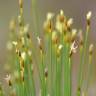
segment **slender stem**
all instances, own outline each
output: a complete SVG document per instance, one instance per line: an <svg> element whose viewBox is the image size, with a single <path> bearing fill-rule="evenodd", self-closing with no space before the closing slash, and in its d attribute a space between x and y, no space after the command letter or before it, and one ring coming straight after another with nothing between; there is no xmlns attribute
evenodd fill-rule
<svg viewBox="0 0 96 96"><path fill-rule="evenodd" d="M72 70L71 65L72 67L71 62L71 57L69 57L69 80L68 78L69 82L68 85L69 83L69 96L73 95L71 93L71 89L72 83L71 85L72 79L71 81L72 78L71 73L72 75L72 71L70 70Z"/></svg>
<svg viewBox="0 0 96 96"><path fill-rule="evenodd" d="M33 15L32 13L33 19L33 23L35 34L37 37L38 35L40 30L39 29L39 22L40 12L38 15L39 10L38 12L37 1L38 0L32 0L32 11Z"/></svg>
<svg viewBox="0 0 96 96"><path fill-rule="evenodd" d="M63 31L60 37L60 42L62 45L63 46L61 50L60 55L57 59L57 75L56 73L57 77L57 89L58 93L57 91L57 96L60 95L61 96L61 91L62 93L61 89L62 91L62 85L61 87L62 81L62 75L63 65L62 67L63 63L63 59L64 49L63 51L64 47L63 36Z"/></svg>
<svg viewBox="0 0 96 96"><path fill-rule="evenodd" d="M87 26L87 31L86 32L84 45L83 54L84 52L83 57L84 55L82 62L84 65L86 62L86 52L87 54L86 50L87 52L88 40L89 28L91 27Z"/></svg>
<svg viewBox="0 0 96 96"><path fill-rule="evenodd" d="M41 94L42 96L46 96L47 92L46 91L47 86L44 73L45 66L44 61L44 54L41 50L41 63L40 67L41 75Z"/></svg>
<svg viewBox="0 0 96 96"><path fill-rule="evenodd" d="M50 92L52 93L50 93L52 96L53 92L53 85L54 87L53 80L53 74L52 76L53 72L53 68L52 65L53 67L52 62L52 58L53 60L52 53L52 48L53 50L52 45L52 33L51 31L49 39L50 41L50 46L49 44L50 49L49 47L50 51L50 65L49 63L50 66L49 67L50 71L49 69L50 73L50 88L51 86Z"/></svg>
<svg viewBox="0 0 96 96"><path fill-rule="evenodd" d="M70 96L70 93L69 95L70 91L70 85L68 84L69 82L69 78L70 80L69 75L70 77L69 64L69 45L70 44L66 45L66 51L65 55L66 55L64 59L65 60L64 63L64 96Z"/></svg>
<svg viewBox="0 0 96 96"><path fill-rule="evenodd" d="M82 61L83 51L81 47L80 50L80 65L79 69L78 82L77 95L78 96L80 96L81 92L82 79L82 74L83 76L82 72L83 74L83 65Z"/></svg>
<svg viewBox="0 0 96 96"><path fill-rule="evenodd" d="M88 72L87 81L86 85L87 84L86 88L86 92L88 92L89 85L90 83L90 79L92 76L91 77L92 65L92 53L91 55L90 53L89 57L88 61L89 59L88 64Z"/></svg>
<svg viewBox="0 0 96 96"><path fill-rule="evenodd" d="M58 70L57 57L57 45L54 45L54 60L55 58L54 63L54 67L55 75L54 73L55 77L54 75L55 80L54 85L54 95L57 96L58 94Z"/></svg>
<svg viewBox="0 0 96 96"><path fill-rule="evenodd" d="M26 55L26 57L24 69L25 69L25 74L27 75L24 75L28 77L26 78L25 76L25 81L26 79L25 83L26 81L25 88L27 83L28 87L29 85L29 90L28 88L30 95L34 96L36 94L35 89L35 84L34 86L35 83L33 77L33 72L31 71L34 71L30 68L33 68L31 66L32 62L30 61L32 61L29 55L26 53L27 57ZM25 39L25 44L26 48L30 49L29 39L28 42L26 37L26 35L24 39ZM25 49L21 49L24 50L26 52L26 50ZM28 44L29 44L29 45L28 46ZM27 51L28 51L28 50L27 49Z"/></svg>
<svg viewBox="0 0 96 96"><path fill-rule="evenodd" d="M30 81L30 87L32 91L31 91L32 96L35 96L36 95L36 91L35 91L35 83L33 78L35 78L33 77L33 72L32 72L31 66L29 66L29 71L30 71L29 76L31 78L29 80ZM30 64L31 65L31 64Z"/></svg>
<svg viewBox="0 0 96 96"><path fill-rule="evenodd" d="M81 90L83 79L84 79L83 76L84 71L83 68L86 62L86 52L87 54L86 50L87 52L88 41L88 37L90 26L87 26L86 33L85 34L85 38L83 50L81 47L80 52L80 67L79 71L78 84L77 96L80 96L81 94Z"/></svg>
<svg viewBox="0 0 96 96"><path fill-rule="evenodd" d="M51 87L53 84L53 74L52 76L53 71L52 70L53 70L52 63L52 31L51 33L51 42L50 46L51 50L50 49L51 53L51 57L50 55L51 60L51 85L52 83Z"/></svg>

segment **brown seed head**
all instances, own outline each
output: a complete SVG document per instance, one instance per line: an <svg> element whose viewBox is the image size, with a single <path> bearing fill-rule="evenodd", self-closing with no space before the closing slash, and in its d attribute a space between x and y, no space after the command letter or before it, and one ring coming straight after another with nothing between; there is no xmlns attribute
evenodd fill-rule
<svg viewBox="0 0 96 96"><path fill-rule="evenodd" d="M89 54L92 55L94 46L92 43L89 47Z"/></svg>
<svg viewBox="0 0 96 96"><path fill-rule="evenodd" d="M48 69L46 67L44 71L45 75L45 79L46 78L48 77Z"/></svg>
<svg viewBox="0 0 96 96"><path fill-rule="evenodd" d="M5 79L9 86L11 87L12 86L11 77L10 75L6 75L6 78Z"/></svg>
<svg viewBox="0 0 96 96"><path fill-rule="evenodd" d="M53 31L52 34L52 40L54 44L57 44L59 37L58 39L58 35L56 31Z"/></svg>
<svg viewBox="0 0 96 96"><path fill-rule="evenodd" d="M40 37L37 37L37 39L40 51L43 51L42 40Z"/></svg>
<svg viewBox="0 0 96 96"><path fill-rule="evenodd" d="M89 11L86 16L87 21L87 25L90 26L90 21L92 14L92 13L93 12Z"/></svg>
<svg viewBox="0 0 96 96"><path fill-rule="evenodd" d="M60 57L61 49L62 51L63 46L64 45L60 44L57 49L57 57Z"/></svg>
<svg viewBox="0 0 96 96"><path fill-rule="evenodd" d="M71 25L73 24L73 18L70 18L67 22L67 28L70 32Z"/></svg>
<svg viewBox="0 0 96 96"><path fill-rule="evenodd" d="M65 19L63 10L60 10L60 13L57 18L58 18L61 23L64 23L64 19Z"/></svg>

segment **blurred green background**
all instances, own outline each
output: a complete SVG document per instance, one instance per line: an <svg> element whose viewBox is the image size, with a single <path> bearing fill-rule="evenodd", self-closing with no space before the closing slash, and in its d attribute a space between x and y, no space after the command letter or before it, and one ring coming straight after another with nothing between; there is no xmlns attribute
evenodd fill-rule
<svg viewBox="0 0 96 96"><path fill-rule="evenodd" d="M73 23L74 28L81 29L82 27L84 31L85 29L85 19L86 13L90 10L91 10L93 14L92 15L91 33L90 36L91 37L90 39L95 45L96 39L96 20L96 0L36 0L36 4L35 9L36 7L35 11L31 11L34 10L34 9L32 5L32 0L24 0L24 14L25 22L30 24L30 32L34 32L34 27L33 23L36 22L38 22L39 30L41 30L37 33L41 33L42 31L42 26L46 16L47 12L59 13L59 10L62 9L63 9L66 16L71 17L74 19L74 25ZM16 17L16 20L19 12L18 5L18 0L0 0L0 81L4 83L5 82L4 79L6 73L4 69L4 64L6 64L6 61L8 56L8 52L6 48L6 44L9 39L9 31L10 33L9 26L10 20L14 17ZM74 64L73 71L73 87L75 91L76 89L75 85L76 83L76 73L78 70L77 68L78 64ZM89 96L95 96L96 94L96 82L93 82L96 80L93 80L92 86L90 88L90 93L88 94L92 94ZM36 17L34 16L38 16L38 19L35 20ZM95 66L94 69L96 68L95 64L93 65ZM96 74L96 72L94 71L95 73L93 74ZM73 93L74 95L74 92Z"/></svg>

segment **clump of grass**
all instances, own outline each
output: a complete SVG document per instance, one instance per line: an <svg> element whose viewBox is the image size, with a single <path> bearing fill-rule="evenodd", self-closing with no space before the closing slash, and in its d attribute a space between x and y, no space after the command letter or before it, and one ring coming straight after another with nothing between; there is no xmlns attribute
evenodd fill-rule
<svg viewBox="0 0 96 96"><path fill-rule="evenodd" d="M88 13L86 19L87 22L85 35L83 36L81 30L79 33L77 29L72 28L73 20L72 18L67 18L64 13L61 9L60 12L56 17L56 21L55 19L55 15L52 13L48 13L46 19L44 23L44 36L43 38L39 36L36 37L37 43L38 46L35 46L28 32L29 26L28 24L25 24L23 13L23 0L19 0L19 5L20 9L18 19L18 21L12 20L10 28L12 36L11 41L11 46L7 47L12 50L12 62L15 68L14 69L12 73L7 75L6 80L10 88L10 95L7 96L71 96L72 94L72 61L73 61L72 57L78 50L79 48L80 60L78 76L78 81L77 92L76 96L82 96L82 93L88 92L88 87L90 82L89 78L91 71L91 67L93 51L93 43L89 46L88 41L88 35L90 30L90 26L91 20L90 22L91 16L91 12ZM84 80L83 76L84 72L83 67L86 63L88 59L88 68L87 77L88 79L86 84L86 88L82 91L83 80ZM39 92L36 91L36 80L34 79L36 74L36 69L38 69L38 78L40 86L39 87ZM0 96L3 96L3 92L1 86L0 89ZM89 47L89 48L88 58L87 58L86 57L87 51L87 47ZM18 29L17 31L16 29L16 25ZM18 31L17 33L15 32ZM76 40L79 39L78 41Z"/></svg>

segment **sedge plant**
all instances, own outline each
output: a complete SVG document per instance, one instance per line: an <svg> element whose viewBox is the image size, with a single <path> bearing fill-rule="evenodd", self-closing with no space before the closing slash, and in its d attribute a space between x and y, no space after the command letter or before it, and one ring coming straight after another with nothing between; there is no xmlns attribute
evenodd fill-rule
<svg viewBox="0 0 96 96"><path fill-rule="evenodd" d="M29 25L25 23L23 13L23 0L19 0L19 15L17 20L13 19L12 20L10 24L11 37L10 42L11 42L8 46L9 50L10 48L12 53L11 55L12 59L10 63L12 63L14 67L13 68L12 72L8 73L5 78L6 81L9 86L9 94L6 96L72 96L72 76L73 54L74 56L78 50L80 59L79 66L78 74L77 79L78 81L77 88L75 96L88 96L88 88L90 84L90 78L92 67L92 63L93 49L94 45L88 43L89 38L88 35L90 31L91 19L91 11L88 12L86 16L86 31L83 35L82 30L79 30L72 28L73 20L73 18L67 18L62 9L55 17L54 13L48 13L44 22L43 29L44 29L43 36L38 36L38 33L36 36L36 41L32 40L31 35L28 33ZM84 88L82 87L84 82L84 72L85 74L84 67L86 64L87 66L87 77L86 85ZM0 96L4 96L4 92L1 86L0 87ZM39 83L39 88L37 85L35 77L37 74ZM37 3L34 0L33 3ZM38 92L37 88L37 86L39 90ZM89 48L89 51L86 50ZM35 26L36 28L36 24L35 22ZM39 30L35 28L35 29L39 31ZM36 42L36 44L33 43Z"/></svg>

